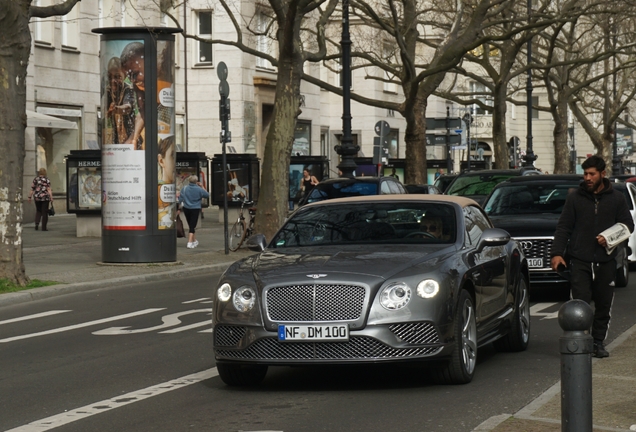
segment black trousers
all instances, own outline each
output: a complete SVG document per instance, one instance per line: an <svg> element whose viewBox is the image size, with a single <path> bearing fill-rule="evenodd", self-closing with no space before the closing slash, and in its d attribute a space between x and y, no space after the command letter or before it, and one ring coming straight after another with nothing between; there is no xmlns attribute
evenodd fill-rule
<svg viewBox="0 0 636 432"><path fill-rule="evenodd" d="M42 222L42 227L45 231L47 229L48 217L48 213L49 205L50 201L35 201L36 210L35 219L35 225L39 225L41 219Z"/></svg>
<svg viewBox="0 0 636 432"><path fill-rule="evenodd" d="M594 316L591 334L595 341L602 341L606 338L611 316L611 310L614 294L614 282L616 274L616 262L614 258L608 262L602 263L591 263L582 261L572 258L570 263L571 281L570 280L572 298L582 300L588 303L594 303Z"/></svg>
<svg viewBox="0 0 636 432"><path fill-rule="evenodd" d="M189 229L189 233L195 234L195 229L198 222L199 216L201 209L193 209L183 208L183 210Z"/></svg>

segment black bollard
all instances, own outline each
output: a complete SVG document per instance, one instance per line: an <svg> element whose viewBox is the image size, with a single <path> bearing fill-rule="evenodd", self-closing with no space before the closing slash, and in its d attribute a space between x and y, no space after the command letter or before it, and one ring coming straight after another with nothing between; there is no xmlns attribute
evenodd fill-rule
<svg viewBox="0 0 636 432"><path fill-rule="evenodd" d="M593 339L589 332L593 319L593 311L587 303L581 300L570 300L561 307L558 313L558 321L564 333L560 340L561 366L561 400L562 432L592 432L593 428L592 409L592 361Z"/></svg>

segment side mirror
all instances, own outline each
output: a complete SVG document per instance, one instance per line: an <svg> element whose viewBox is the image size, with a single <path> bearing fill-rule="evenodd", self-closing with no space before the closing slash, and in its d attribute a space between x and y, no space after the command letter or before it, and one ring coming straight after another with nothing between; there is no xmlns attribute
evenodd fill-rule
<svg viewBox="0 0 636 432"><path fill-rule="evenodd" d="M247 242L247 246L249 250L253 251L258 252L265 250L267 242L265 236L262 234L256 234L248 238Z"/></svg>
<svg viewBox="0 0 636 432"><path fill-rule="evenodd" d="M507 244L510 240L510 235L507 231L497 228L490 228L485 230L482 234L477 247L477 252L481 252L485 247L489 247L500 246Z"/></svg>

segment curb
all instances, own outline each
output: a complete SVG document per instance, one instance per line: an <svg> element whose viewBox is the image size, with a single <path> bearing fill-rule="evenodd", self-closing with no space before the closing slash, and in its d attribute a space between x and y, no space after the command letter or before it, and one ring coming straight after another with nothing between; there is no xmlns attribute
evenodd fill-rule
<svg viewBox="0 0 636 432"><path fill-rule="evenodd" d="M14 293L0 294L0 307L5 306L29 302L72 293L87 291L95 289L106 288L114 284L119 284L147 282L169 278L172 279L203 274L207 272L223 269L232 264L234 261L226 262L197 266L184 269L177 269L154 273L99 280L88 282L81 282L69 284L61 284L31 289Z"/></svg>

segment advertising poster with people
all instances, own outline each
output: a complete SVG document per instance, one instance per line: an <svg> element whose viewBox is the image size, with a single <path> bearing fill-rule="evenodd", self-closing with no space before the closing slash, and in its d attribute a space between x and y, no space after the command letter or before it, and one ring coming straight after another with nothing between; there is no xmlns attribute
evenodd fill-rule
<svg viewBox="0 0 636 432"><path fill-rule="evenodd" d="M175 70L174 65L174 42L170 41L161 40L157 42L157 101L158 161L158 229L171 229L175 228L176 208L176 155L175 124L174 81Z"/></svg>
<svg viewBox="0 0 636 432"><path fill-rule="evenodd" d="M104 113L102 120L102 206L103 228L107 230L146 230L146 194L144 105L145 99L145 88L144 77L145 65L143 40L116 40L101 42L101 59L102 77L106 78L102 86L102 95L101 112Z"/></svg>

